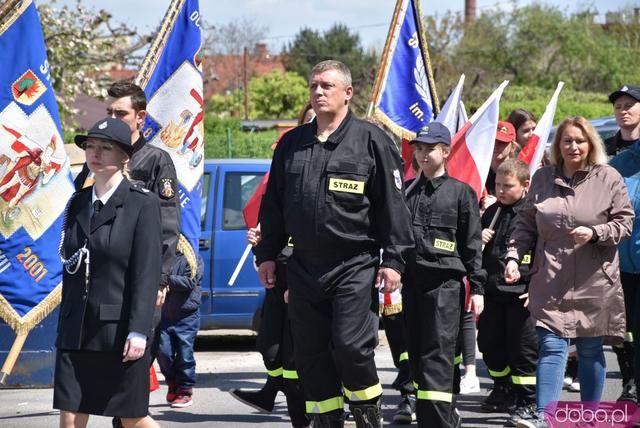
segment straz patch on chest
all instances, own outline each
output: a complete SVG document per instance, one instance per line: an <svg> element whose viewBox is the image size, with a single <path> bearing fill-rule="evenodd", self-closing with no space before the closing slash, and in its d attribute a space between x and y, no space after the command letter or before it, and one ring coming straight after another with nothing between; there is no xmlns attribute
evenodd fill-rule
<svg viewBox="0 0 640 428"><path fill-rule="evenodd" d="M358 194L364 194L364 190L365 182L361 181L350 180L334 178L329 178L329 190L336 192L342 192Z"/></svg>
<svg viewBox="0 0 640 428"><path fill-rule="evenodd" d="M449 241L444 240L436 238L433 244L434 248L450 252L454 252L455 250L455 242Z"/></svg>

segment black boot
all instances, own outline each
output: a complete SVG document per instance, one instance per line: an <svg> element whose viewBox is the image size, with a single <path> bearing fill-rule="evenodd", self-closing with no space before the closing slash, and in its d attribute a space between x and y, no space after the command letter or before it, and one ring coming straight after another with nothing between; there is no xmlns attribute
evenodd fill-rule
<svg viewBox="0 0 640 428"><path fill-rule="evenodd" d="M635 387L634 352L633 343L625 342L620 346L614 346L613 349L616 355L619 366L622 379L622 393L616 401L630 401L635 402L637 399L637 392Z"/></svg>
<svg viewBox="0 0 640 428"><path fill-rule="evenodd" d="M283 388L286 398L288 411L291 422L294 427L305 427L309 425L310 421L306 413L304 396L299 380L284 379L283 384Z"/></svg>
<svg viewBox="0 0 640 428"><path fill-rule="evenodd" d="M509 383L502 381L494 381L494 387L490 394L481 404L481 410L489 412L503 412L501 413L510 412L515 406L515 400L511 386Z"/></svg>
<svg viewBox="0 0 640 428"><path fill-rule="evenodd" d="M351 404L350 409L353 415L357 428L382 428L381 414L379 404L379 400L377 403L363 404Z"/></svg>
<svg viewBox="0 0 640 428"><path fill-rule="evenodd" d="M321 414L313 414L313 428L344 428L344 412L340 410Z"/></svg>
<svg viewBox="0 0 640 428"><path fill-rule="evenodd" d="M411 394L415 392L411 376L410 371L408 360L404 360L399 364L399 368L398 373L395 379L392 384L392 388L399 391L403 395Z"/></svg>
<svg viewBox="0 0 640 428"><path fill-rule="evenodd" d="M234 398L264 413L271 413L274 407L276 397L279 390L282 390L282 378L269 376L263 388L259 390L234 389L229 392Z"/></svg>

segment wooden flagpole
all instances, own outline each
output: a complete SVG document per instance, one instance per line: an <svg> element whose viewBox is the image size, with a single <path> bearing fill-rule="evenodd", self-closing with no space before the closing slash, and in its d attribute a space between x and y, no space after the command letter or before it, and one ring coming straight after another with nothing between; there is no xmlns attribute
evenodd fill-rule
<svg viewBox="0 0 640 428"><path fill-rule="evenodd" d="M420 47L431 92L433 104L433 108L434 118L440 111L440 106L433 75L427 41L426 40L424 25L421 11L420 0L413 0L414 9L414 13L418 30L420 42Z"/></svg>
<svg viewBox="0 0 640 428"><path fill-rule="evenodd" d="M160 30L143 61L140 69L135 79L135 83L144 89L146 86L160 58L162 50L165 46L176 19L184 4L185 0L172 0L161 24Z"/></svg>
<svg viewBox="0 0 640 428"><path fill-rule="evenodd" d="M18 333L11 348L5 361L0 372L0 384L5 385L8 377L12 371L24 344L29 333L28 330L24 332Z"/></svg>
<svg viewBox="0 0 640 428"><path fill-rule="evenodd" d="M399 16L404 2L408 0L397 0L396 2L384 48L382 54L380 65L375 82L366 116L368 117L372 116L374 106L378 99L383 79L387 69L392 42L397 32Z"/></svg>

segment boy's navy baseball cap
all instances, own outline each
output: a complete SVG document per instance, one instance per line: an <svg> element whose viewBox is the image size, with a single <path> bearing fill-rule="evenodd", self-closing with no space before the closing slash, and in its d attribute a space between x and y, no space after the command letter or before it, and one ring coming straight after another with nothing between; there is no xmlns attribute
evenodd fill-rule
<svg viewBox="0 0 640 428"><path fill-rule="evenodd" d="M633 98L637 101L640 101L640 87L628 85L625 85L620 89L614 92L609 95L609 102L614 103L616 99L623 95L627 95Z"/></svg>
<svg viewBox="0 0 640 428"><path fill-rule="evenodd" d="M441 143L447 145L451 145L451 135L449 129L444 125L438 122L431 122L419 130L415 138L408 143L411 144L420 143L433 144Z"/></svg>
<svg viewBox="0 0 640 428"><path fill-rule="evenodd" d="M130 157L134 151L134 147L131 141L131 131L129 127L124 121L114 118L108 117L97 122L89 131L87 135L76 135L74 139L76 145L84 150L85 148L85 143L88 138L97 138L111 141L116 144Z"/></svg>

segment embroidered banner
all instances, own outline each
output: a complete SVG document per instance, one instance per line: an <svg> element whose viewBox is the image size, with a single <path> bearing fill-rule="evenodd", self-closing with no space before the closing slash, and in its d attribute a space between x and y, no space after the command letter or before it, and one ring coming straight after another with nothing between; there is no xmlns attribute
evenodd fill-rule
<svg viewBox="0 0 640 428"><path fill-rule="evenodd" d="M179 183L179 193L181 208L181 231L188 241L196 254L198 254L198 240L200 235L201 197L204 156L204 111L201 42L200 14L197 0L172 0L161 26L160 31L145 59L136 81L144 90L148 98L147 117L142 133L145 139L152 144L165 150L170 154L175 166Z"/></svg>
<svg viewBox="0 0 640 428"><path fill-rule="evenodd" d="M58 257L58 249L65 205L74 190L64 147L55 96L50 82L49 67L43 35L35 4L31 1L22 1L15 4L0 20L0 127L0 316L17 334L26 333L51 312L60 301L62 274L62 265Z"/></svg>

